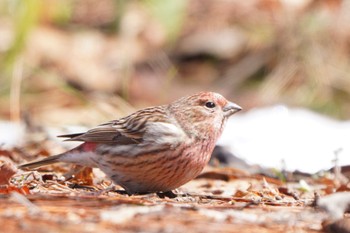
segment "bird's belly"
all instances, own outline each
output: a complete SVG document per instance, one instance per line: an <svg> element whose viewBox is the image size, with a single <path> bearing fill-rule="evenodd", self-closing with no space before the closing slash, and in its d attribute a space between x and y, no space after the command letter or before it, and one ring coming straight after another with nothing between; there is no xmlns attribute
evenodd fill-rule
<svg viewBox="0 0 350 233"><path fill-rule="evenodd" d="M126 157L112 156L108 155L105 159L100 160L100 169L108 175L112 179L114 183L121 185L129 194L136 193L140 193L164 191L170 191L184 184L198 176L208 162L211 153L194 152L193 148L182 150L177 149L177 150L162 154L146 154L135 157Z"/></svg>

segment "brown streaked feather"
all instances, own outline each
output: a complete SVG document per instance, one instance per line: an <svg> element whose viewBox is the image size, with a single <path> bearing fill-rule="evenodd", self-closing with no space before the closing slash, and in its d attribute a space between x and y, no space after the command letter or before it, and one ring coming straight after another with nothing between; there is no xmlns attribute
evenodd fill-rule
<svg viewBox="0 0 350 233"><path fill-rule="evenodd" d="M90 130L84 133L67 135L62 135L65 137L69 137L71 138L64 140L67 141L82 141L86 142L105 143L110 143L127 144L131 144L131 143L135 144L135 141L132 140L122 135L114 128L110 126L106 126L102 127L97 127Z"/></svg>
<svg viewBox="0 0 350 233"><path fill-rule="evenodd" d="M61 135L57 137L64 137L69 138L64 141L77 141L90 142L112 144L125 145L134 144L138 144L143 141L143 137L147 129L146 123L153 122L168 122L166 110L165 106L159 106L157 107L147 108L136 112L130 115L120 119L104 123L96 127L91 129L84 133L80 133Z"/></svg>

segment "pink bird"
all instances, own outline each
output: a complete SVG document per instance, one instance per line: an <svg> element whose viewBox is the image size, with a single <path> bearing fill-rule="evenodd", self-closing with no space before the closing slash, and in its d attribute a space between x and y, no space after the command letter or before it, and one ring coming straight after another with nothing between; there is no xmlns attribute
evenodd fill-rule
<svg viewBox="0 0 350 233"><path fill-rule="evenodd" d="M64 135L59 137L68 137L67 141L82 141L83 143L77 147L64 153L48 157L42 160L22 165L18 168L33 168L58 162L67 162L89 167L96 167L100 169L115 183L123 187L128 194L155 192L167 192L177 188L198 176L208 162L217 140L222 133L225 123L230 116L241 110L241 107L234 103L227 101L222 95L211 92L203 92L189 96L181 98L167 105L146 108L135 112L128 116L102 124L83 133Z"/></svg>

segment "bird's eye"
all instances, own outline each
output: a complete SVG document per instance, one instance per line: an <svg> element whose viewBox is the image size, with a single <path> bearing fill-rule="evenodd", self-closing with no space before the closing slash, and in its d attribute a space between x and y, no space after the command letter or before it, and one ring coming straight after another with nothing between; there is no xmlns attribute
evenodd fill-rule
<svg viewBox="0 0 350 233"><path fill-rule="evenodd" d="M207 108L214 108L216 106L215 103L208 101L210 102L206 102L205 105Z"/></svg>

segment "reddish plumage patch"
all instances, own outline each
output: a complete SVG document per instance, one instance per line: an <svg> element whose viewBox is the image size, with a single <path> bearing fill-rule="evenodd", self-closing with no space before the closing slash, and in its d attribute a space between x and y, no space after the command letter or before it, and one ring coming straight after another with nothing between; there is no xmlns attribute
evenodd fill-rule
<svg viewBox="0 0 350 233"><path fill-rule="evenodd" d="M97 144L92 142L85 142L82 146L83 151L94 151L96 148Z"/></svg>

